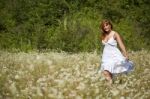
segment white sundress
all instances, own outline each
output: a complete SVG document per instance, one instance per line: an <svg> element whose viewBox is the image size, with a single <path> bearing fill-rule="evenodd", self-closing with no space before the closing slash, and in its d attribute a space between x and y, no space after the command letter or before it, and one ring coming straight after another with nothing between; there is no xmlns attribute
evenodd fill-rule
<svg viewBox="0 0 150 99"><path fill-rule="evenodd" d="M133 71L133 62L128 60L126 60L126 59L122 54L118 48L117 46L117 42L114 38L113 36L114 36L114 33L113 35L107 42L104 42L102 39L102 43L104 46L102 57L101 70L102 71L106 70L113 74L122 73L128 73L129 71Z"/></svg>

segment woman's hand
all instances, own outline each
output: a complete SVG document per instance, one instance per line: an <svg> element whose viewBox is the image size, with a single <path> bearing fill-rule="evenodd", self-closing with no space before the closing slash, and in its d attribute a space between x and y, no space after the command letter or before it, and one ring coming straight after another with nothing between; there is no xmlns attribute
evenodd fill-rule
<svg viewBox="0 0 150 99"><path fill-rule="evenodd" d="M127 61L129 61L129 57L127 56L125 57Z"/></svg>
<svg viewBox="0 0 150 99"><path fill-rule="evenodd" d="M125 59L125 60L129 61L129 58L127 54L124 55Z"/></svg>
<svg viewBox="0 0 150 99"><path fill-rule="evenodd" d="M130 60L129 59L127 52L125 51L126 52L122 52L122 53L126 60Z"/></svg>

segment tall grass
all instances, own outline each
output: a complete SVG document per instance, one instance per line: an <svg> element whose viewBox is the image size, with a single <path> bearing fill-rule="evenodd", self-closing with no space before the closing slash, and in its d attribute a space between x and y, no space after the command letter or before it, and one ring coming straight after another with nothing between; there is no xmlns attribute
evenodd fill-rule
<svg viewBox="0 0 150 99"><path fill-rule="evenodd" d="M47 52L41 53L35 52L25 53L21 52L17 53L12 53L1 51L0 52L0 98L3 99L61 99L104 99L102 98L109 99L109 98L116 99L148 99L150 96L150 60L150 55L148 51L142 50L143 51L133 52L131 51L129 54L130 59L134 62L135 66L135 70L127 75L119 75L115 76L114 81L113 87L108 87L105 80L101 74L97 71L101 62L101 56L95 52L87 53L81 53L71 54L64 52Z"/></svg>

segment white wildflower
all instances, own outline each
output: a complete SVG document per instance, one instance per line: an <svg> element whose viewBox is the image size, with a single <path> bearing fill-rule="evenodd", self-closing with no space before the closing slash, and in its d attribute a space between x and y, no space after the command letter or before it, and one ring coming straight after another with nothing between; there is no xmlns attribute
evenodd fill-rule
<svg viewBox="0 0 150 99"><path fill-rule="evenodd" d="M125 97L121 96L120 99L125 99Z"/></svg>
<svg viewBox="0 0 150 99"><path fill-rule="evenodd" d="M84 99L80 96L78 95L74 98L77 99Z"/></svg>
<svg viewBox="0 0 150 99"><path fill-rule="evenodd" d="M34 65L32 64L31 63L28 67L30 71L34 71Z"/></svg>
<svg viewBox="0 0 150 99"><path fill-rule="evenodd" d="M51 65L52 65L53 62L50 60L45 61L48 63L46 64L50 66Z"/></svg>
<svg viewBox="0 0 150 99"><path fill-rule="evenodd" d="M20 77L19 75L15 75L15 79L17 80L21 78Z"/></svg>
<svg viewBox="0 0 150 99"><path fill-rule="evenodd" d="M58 84L59 87L64 87L66 83L64 82L66 81L58 79L54 81Z"/></svg>
<svg viewBox="0 0 150 99"><path fill-rule="evenodd" d="M40 60L40 56L38 54L36 57L36 60Z"/></svg>
<svg viewBox="0 0 150 99"><path fill-rule="evenodd" d="M55 99L56 97L57 96L51 93L49 93L48 96L50 98Z"/></svg>
<svg viewBox="0 0 150 99"><path fill-rule="evenodd" d="M49 93L53 93L55 95L57 95L58 91L58 90L54 88L50 88L49 91ZM52 94L50 94L50 95L51 95Z"/></svg>
<svg viewBox="0 0 150 99"><path fill-rule="evenodd" d="M37 87L37 95L39 96L43 96L43 94L40 87Z"/></svg>
<svg viewBox="0 0 150 99"><path fill-rule="evenodd" d="M81 82L80 82L76 89L83 90L85 89L85 84Z"/></svg>
<svg viewBox="0 0 150 99"><path fill-rule="evenodd" d="M21 89L21 93L24 93L22 94L27 95L29 90L30 89L26 88L22 90Z"/></svg>
<svg viewBox="0 0 150 99"><path fill-rule="evenodd" d="M121 90L125 88L127 85L127 81L126 83L122 85L118 85L118 87L117 88Z"/></svg>
<svg viewBox="0 0 150 99"><path fill-rule="evenodd" d="M77 95L77 92L73 90L71 92L70 90L69 96L73 97Z"/></svg>
<svg viewBox="0 0 150 99"><path fill-rule="evenodd" d="M95 93L98 94L100 92L98 88L96 90L95 88Z"/></svg>
<svg viewBox="0 0 150 99"><path fill-rule="evenodd" d="M148 74L150 71L150 69L146 68L144 71L145 74Z"/></svg>
<svg viewBox="0 0 150 99"><path fill-rule="evenodd" d="M46 81L46 77L45 76L43 77L38 79L37 82L37 83L44 82Z"/></svg>
<svg viewBox="0 0 150 99"><path fill-rule="evenodd" d="M112 96L116 96L121 92L119 90L115 89L109 91L114 95Z"/></svg>
<svg viewBox="0 0 150 99"><path fill-rule="evenodd" d="M17 94L17 89L15 83L13 82L10 86L9 88L11 92L13 95Z"/></svg>
<svg viewBox="0 0 150 99"><path fill-rule="evenodd" d="M57 98L60 99L64 99L64 97L62 93L63 92L59 92Z"/></svg>

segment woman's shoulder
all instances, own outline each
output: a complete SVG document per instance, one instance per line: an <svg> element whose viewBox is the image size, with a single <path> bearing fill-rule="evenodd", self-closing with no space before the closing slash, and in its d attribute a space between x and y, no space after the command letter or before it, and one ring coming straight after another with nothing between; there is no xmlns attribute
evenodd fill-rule
<svg viewBox="0 0 150 99"><path fill-rule="evenodd" d="M112 32L114 35L117 34L119 35L120 34L116 31L112 30Z"/></svg>
<svg viewBox="0 0 150 99"><path fill-rule="evenodd" d="M113 34L113 36L115 39L121 36L120 35L118 32L113 30L112 32Z"/></svg>
<svg viewBox="0 0 150 99"><path fill-rule="evenodd" d="M115 35L119 35L121 34L116 31L112 31L113 34Z"/></svg>
<svg viewBox="0 0 150 99"><path fill-rule="evenodd" d="M113 31L114 33L114 39L118 40L116 39L122 39L122 35L119 33L115 31Z"/></svg>

